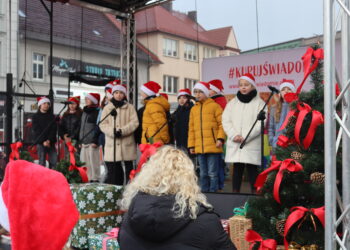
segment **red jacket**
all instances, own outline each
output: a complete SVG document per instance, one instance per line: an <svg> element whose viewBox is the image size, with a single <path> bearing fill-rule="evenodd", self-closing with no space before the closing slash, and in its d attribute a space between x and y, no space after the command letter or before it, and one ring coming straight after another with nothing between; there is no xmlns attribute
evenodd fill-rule
<svg viewBox="0 0 350 250"><path fill-rule="evenodd" d="M226 98L222 95L217 95L210 98L214 99L213 100L221 106L223 110L225 109L227 102Z"/></svg>

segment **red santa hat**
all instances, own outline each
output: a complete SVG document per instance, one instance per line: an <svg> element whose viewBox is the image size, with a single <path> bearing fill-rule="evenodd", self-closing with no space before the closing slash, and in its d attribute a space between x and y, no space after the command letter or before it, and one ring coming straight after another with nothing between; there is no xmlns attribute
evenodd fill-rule
<svg viewBox="0 0 350 250"><path fill-rule="evenodd" d="M150 81L142 85L140 89L147 95L150 96L156 95L159 91L161 88L161 86L157 83L153 81Z"/></svg>
<svg viewBox="0 0 350 250"><path fill-rule="evenodd" d="M249 73L247 73L245 74L238 79L246 80L250 83L256 88L257 87L256 84L255 79L253 75Z"/></svg>
<svg viewBox="0 0 350 250"><path fill-rule="evenodd" d="M116 91L120 91L124 93L124 95L127 95L127 86L124 84L117 84L113 86L112 93L114 93Z"/></svg>
<svg viewBox="0 0 350 250"><path fill-rule="evenodd" d="M165 93L159 93L160 96L163 96L167 101L168 99L168 95Z"/></svg>
<svg viewBox="0 0 350 250"><path fill-rule="evenodd" d="M296 92L296 88L294 82L294 80L283 79L281 82L279 89L280 91L285 87L287 87L291 89L293 91L291 92Z"/></svg>
<svg viewBox="0 0 350 250"><path fill-rule="evenodd" d="M14 250L25 250L29 249L42 250L55 250L62 249L66 243L73 228L79 219L79 213L73 200L69 185L65 177L61 173L36 164L21 160L11 162L7 165L4 180L0 189L0 223L6 230L10 232L12 248Z"/></svg>
<svg viewBox="0 0 350 250"><path fill-rule="evenodd" d="M80 96L76 96L68 98L68 100L69 102L73 102L77 104L79 107L80 103Z"/></svg>
<svg viewBox="0 0 350 250"><path fill-rule="evenodd" d="M219 94L223 94L223 90L224 90L223 86L222 81L218 79L214 79L214 80L209 81L210 87L210 89L214 91Z"/></svg>
<svg viewBox="0 0 350 250"><path fill-rule="evenodd" d="M200 81L201 82L198 82L194 85L193 90L197 89L202 91L207 97L209 97L209 93L210 87L209 83Z"/></svg>
<svg viewBox="0 0 350 250"><path fill-rule="evenodd" d="M95 105L99 105L100 99L100 94L96 93L88 93L86 96L86 98L90 99Z"/></svg>
<svg viewBox="0 0 350 250"><path fill-rule="evenodd" d="M50 103L50 99L45 96L41 96L43 97L38 97L37 100L39 108L42 104L46 103Z"/></svg>
<svg viewBox="0 0 350 250"><path fill-rule="evenodd" d="M107 90L113 88L114 84L113 85L113 81L108 83L105 85L105 90Z"/></svg>
<svg viewBox="0 0 350 250"><path fill-rule="evenodd" d="M112 99L113 98L112 91L114 89L110 88L108 89L107 90L106 97L107 95L108 99Z"/></svg>
<svg viewBox="0 0 350 250"><path fill-rule="evenodd" d="M185 96L183 95L188 96L190 97L191 96L191 92L190 89L186 88L187 89L180 89L178 95L177 94L178 99L180 96Z"/></svg>

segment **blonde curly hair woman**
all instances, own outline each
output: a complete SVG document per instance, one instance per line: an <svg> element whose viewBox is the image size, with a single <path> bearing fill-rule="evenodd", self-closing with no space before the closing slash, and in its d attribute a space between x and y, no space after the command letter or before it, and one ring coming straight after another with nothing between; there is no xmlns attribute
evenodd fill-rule
<svg viewBox="0 0 350 250"><path fill-rule="evenodd" d="M154 250L161 249L173 250L178 249L184 250L197 249L235 249L221 225L218 215L213 212L213 208L207 201L205 195L201 193L200 188L197 183L197 179L192 162L184 152L173 147L169 146L162 146L150 159L143 167L142 170L126 188L123 195L122 206L127 212L124 216L119 235L119 241L121 249L136 250L150 249Z"/></svg>

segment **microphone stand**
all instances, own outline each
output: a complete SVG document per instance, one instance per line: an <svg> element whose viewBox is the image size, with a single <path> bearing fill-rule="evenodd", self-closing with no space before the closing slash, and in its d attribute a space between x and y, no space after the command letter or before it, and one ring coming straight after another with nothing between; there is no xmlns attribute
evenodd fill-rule
<svg viewBox="0 0 350 250"><path fill-rule="evenodd" d="M261 123L261 167L263 167L264 157L264 121L266 118L266 114L265 109L275 92L276 91L271 90L271 92L265 104L258 114L256 119L254 123L249 131L247 135L243 141L240 146L240 149L244 149L243 148L246 144L249 137L252 131L256 125L259 120Z"/></svg>

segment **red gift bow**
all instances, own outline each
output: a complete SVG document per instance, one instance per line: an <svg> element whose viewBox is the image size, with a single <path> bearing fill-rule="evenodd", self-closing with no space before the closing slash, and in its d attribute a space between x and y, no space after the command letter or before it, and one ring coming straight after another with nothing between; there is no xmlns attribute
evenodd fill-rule
<svg viewBox="0 0 350 250"><path fill-rule="evenodd" d="M14 161L16 157L16 160L19 160L20 159L20 155L19 150L23 145L22 142L15 142L17 143L12 143L11 146L11 152L9 158L10 161Z"/></svg>
<svg viewBox="0 0 350 250"><path fill-rule="evenodd" d="M298 100L298 96L300 93L305 82L308 77L317 67L319 63L319 60L324 58L324 52L322 48L321 48L314 50L313 48L309 47L306 52L303 56L302 58L304 67L304 77L301 83L298 87L296 93L286 93L284 97L285 101L289 103ZM312 65L311 64L312 57L315 57L314 61Z"/></svg>
<svg viewBox="0 0 350 250"><path fill-rule="evenodd" d="M84 181L84 183L88 182L88 178L87 173L86 174L87 168L85 167L77 167L76 165L75 154L74 154L76 151L75 147L70 143L72 142L67 142L66 145L67 145L70 156L70 164L69 171L79 170L78 171L81 177L83 183Z"/></svg>
<svg viewBox="0 0 350 250"><path fill-rule="evenodd" d="M288 137L284 135L280 135L278 138L278 140L276 144L281 147L286 148L291 142L291 141Z"/></svg>
<svg viewBox="0 0 350 250"><path fill-rule="evenodd" d="M266 169L266 170L259 174L255 183L255 186L259 192L263 186L264 185L268 175L270 172L278 170L278 172L275 179L274 186L273 195L275 200L280 204L281 204L280 199L279 192L281 181L282 183L283 175L284 171L287 170L290 172L298 172L302 170L303 170L303 168L301 164L296 161L292 159L287 159L283 161L273 161L271 164L270 168Z"/></svg>
<svg viewBox="0 0 350 250"><path fill-rule="evenodd" d="M246 231L245 240L253 244L250 245L250 249L254 249L253 248L256 242L260 242L260 245L259 250L276 250L277 244L276 240L272 239L268 239L264 240L263 239L260 235L260 234L253 230L250 229Z"/></svg>
<svg viewBox="0 0 350 250"><path fill-rule="evenodd" d="M304 121L305 117L308 113L312 112L312 118L310 126L304 139L303 142L304 149L308 149L312 142L318 126L324 123L323 114L316 110L312 110L310 106L308 104L304 103L298 103L297 109L298 107L299 113L298 118L296 123L295 128L294 134L296 142L301 145L300 138L300 133L302 125Z"/></svg>
<svg viewBox="0 0 350 250"><path fill-rule="evenodd" d="M153 144L141 144L140 143L139 148L142 154L141 156L136 170L132 170L130 173L129 177L130 181L134 179L135 175L140 172L143 165L148 161L149 157L156 153L157 149L163 145L161 142L157 142Z"/></svg>
<svg viewBox="0 0 350 250"><path fill-rule="evenodd" d="M108 236L110 237L106 237L104 238L102 244L103 242L103 250L107 250L107 241L110 239L115 238L117 239L119 231L119 228L113 228L110 232L104 233Z"/></svg>
<svg viewBox="0 0 350 250"><path fill-rule="evenodd" d="M305 216L305 213L309 211L310 212L317 217L323 226L324 228L325 224L325 207L307 209L307 208L300 206L296 206L298 207L292 207L291 210L292 213L289 215L286 221L284 232L284 244L286 249L288 249L288 243L286 239L286 235L287 236L290 229L295 223ZM313 229L316 231L316 228ZM315 228L315 223L314 226Z"/></svg>

